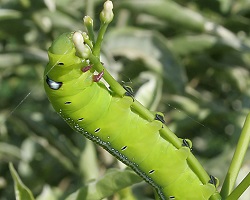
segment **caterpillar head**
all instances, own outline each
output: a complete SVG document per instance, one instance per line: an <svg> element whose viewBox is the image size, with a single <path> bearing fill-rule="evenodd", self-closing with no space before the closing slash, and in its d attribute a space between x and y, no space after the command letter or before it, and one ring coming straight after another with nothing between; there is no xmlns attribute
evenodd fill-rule
<svg viewBox="0 0 250 200"><path fill-rule="evenodd" d="M74 67L78 67L78 65L84 66L88 65L88 63L86 59L81 57L77 55L77 50L75 45L73 41L73 38L74 32L69 32L61 35L54 41L49 49L48 54L49 58L49 62L46 68L45 72L46 76L49 73L58 73L58 71L65 70L71 70L73 66Z"/></svg>
<svg viewBox="0 0 250 200"><path fill-rule="evenodd" d="M46 85L45 87L49 86L48 90L51 89L55 90L58 87L54 87L51 83L58 83L67 81L70 79L75 79L80 77L85 81L85 85L91 84L93 74L88 71L88 73L84 73L80 70L90 64L88 60L78 55L78 50L74 42L74 32L69 32L61 35L54 41L48 51L49 61L45 69L44 76ZM85 46L84 42L81 43Z"/></svg>
<svg viewBox="0 0 250 200"><path fill-rule="evenodd" d="M54 41L49 49L48 53L49 59L49 65L53 67L60 66L58 67L63 67L70 66L74 64L82 62L81 61L81 59L77 56L76 55L76 50L72 39L73 33L71 32L69 33L65 33L61 35Z"/></svg>
<svg viewBox="0 0 250 200"><path fill-rule="evenodd" d="M49 52L53 54L59 55L63 55L67 54L74 49L74 43L72 41L72 34L73 33L69 32L61 35L55 40L53 42L50 48L49 47Z"/></svg>

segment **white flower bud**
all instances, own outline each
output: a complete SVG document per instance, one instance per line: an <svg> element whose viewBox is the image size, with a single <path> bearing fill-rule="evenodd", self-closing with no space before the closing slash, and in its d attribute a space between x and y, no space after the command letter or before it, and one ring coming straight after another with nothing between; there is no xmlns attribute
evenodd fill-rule
<svg viewBox="0 0 250 200"><path fill-rule="evenodd" d="M73 38L72 39L75 46L77 55L81 57L82 58L87 59L89 56L90 52L90 48L85 44L84 45L84 40L83 36L81 32L78 31L73 34Z"/></svg>
<svg viewBox="0 0 250 200"><path fill-rule="evenodd" d="M85 16L83 19L85 26L93 26L93 19L89 16Z"/></svg>
<svg viewBox="0 0 250 200"><path fill-rule="evenodd" d="M104 3L104 5L103 9L100 15L100 20L104 23L110 23L112 20L114 15L112 9L113 9L113 5L112 1L108 0Z"/></svg>

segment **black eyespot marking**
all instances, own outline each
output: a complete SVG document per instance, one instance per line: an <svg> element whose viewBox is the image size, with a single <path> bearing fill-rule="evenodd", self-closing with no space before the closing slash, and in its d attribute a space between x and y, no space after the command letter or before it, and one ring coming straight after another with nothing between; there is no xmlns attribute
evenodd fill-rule
<svg viewBox="0 0 250 200"><path fill-rule="evenodd" d="M169 199L171 199L171 200L176 198L174 196L170 196Z"/></svg>
<svg viewBox="0 0 250 200"><path fill-rule="evenodd" d="M155 115L155 120L159 120L160 121L164 124L165 124L165 121L162 115L158 114Z"/></svg>
<svg viewBox="0 0 250 200"><path fill-rule="evenodd" d="M96 133L100 131L102 129L98 128L94 131Z"/></svg>
<svg viewBox="0 0 250 200"><path fill-rule="evenodd" d="M58 65L63 66L65 64L63 62L59 62Z"/></svg>
<svg viewBox="0 0 250 200"><path fill-rule="evenodd" d="M210 179L208 183L213 184L216 188L217 186L217 180L214 176L210 175L210 177L209 175Z"/></svg>
<svg viewBox="0 0 250 200"><path fill-rule="evenodd" d="M61 82L57 82L51 79L47 76L46 77L46 82L51 89L56 90L57 90L61 87L63 83Z"/></svg>
<svg viewBox="0 0 250 200"><path fill-rule="evenodd" d="M128 147L126 146L124 146L120 149L123 151Z"/></svg>
<svg viewBox="0 0 250 200"><path fill-rule="evenodd" d="M72 103L73 102L68 101L63 104L68 105Z"/></svg>
<svg viewBox="0 0 250 200"><path fill-rule="evenodd" d="M133 91L131 87L123 85L125 86L122 87L126 90L125 95L128 96L133 97L134 96Z"/></svg>
<svg viewBox="0 0 250 200"><path fill-rule="evenodd" d="M78 121L83 121L85 119L83 118L79 118Z"/></svg>
<svg viewBox="0 0 250 200"><path fill-rule="evenodd" d="M151 170L150 169L149 174L153 174L155 171L156 170Z"/></svg>

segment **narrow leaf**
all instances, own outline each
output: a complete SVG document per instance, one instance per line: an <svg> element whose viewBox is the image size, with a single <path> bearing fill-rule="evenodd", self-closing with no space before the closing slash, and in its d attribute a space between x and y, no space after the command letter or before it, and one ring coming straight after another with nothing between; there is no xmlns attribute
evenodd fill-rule
<svg viewBox="0 0 250 200"><path fill-rule="evenodd" d="M161 99L162 91L162 80L160 76L156 74L148 72L142 72L139 78L147 80L146 81L146 83L145 83L140 87L135 96L136 99L146 107L150 110L156 110Z"/></svg>
<svg viewBox="0 0 250 200"><path fill-rule="evenodd" d="M123 56L127 57L132 60L141 59L150 70L163 77L164 81L168 84L168 88L179 92L183 92L185 85L186 81L187 81L185 72L183 68L169 48L166 41L163 36L155 32L151 31L147 31L130 27L132 28L117 29L109 32L106 37L105 44L106 48L114 55Z"/></svg>
<svg viewBox="0 0 250 200"><path fill-rule="evenodd" d="M92 182L78 190L74 193L69 196L66 200L79 200L86 199L84 200L102 199L110 196L116 192L129 186L133 184L141 182L142 180L139 176L129 169L122 170L116 169L112 169L107 171L107 172L103 177L96 181Z"/></svg>
<svg viewBox="0 0 250 200"><path fill-rule="evenodd" d="M15 190L16 200L34 200L33 194L32 193L23 183L14 167L12 163L9 163L9 169L10 171L15 184Z"/></svg>
<svg viewBox="0 0 250 200"><path fill-rule="evenodd" d="M22 17L21 16L21 12L17 11L18 10L6 9L0 9L0 20L10 19L14 19Z"/></svg>
<svg viewBox="0 0 250 200"><path fill-rule="evenodd" d="M159 0L135 0L137 1L131 0L125 0L127 1L122 1L120 5L134 11L147 13L162 19L166 20L176 26L190 28L188 29L199 31L203 31L204 25L205 20L204 17L197 12L191 10L187 8L181 6L177 3L173 1Z"/></svg>

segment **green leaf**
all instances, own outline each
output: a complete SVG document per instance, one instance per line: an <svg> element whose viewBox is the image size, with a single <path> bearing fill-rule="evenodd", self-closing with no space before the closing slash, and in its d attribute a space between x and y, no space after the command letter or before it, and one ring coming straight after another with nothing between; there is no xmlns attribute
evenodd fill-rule
<svg viewBox="0 0 250 200"><path fill-rule="evenodd" d="M229 13L232 8L232 6L234 2L233 0L219 0L220 4L220 10L224 13L226 14Z"/></svg>
<svg viewBox="0 0 250 200"><path fill-rule="evenodd" d="M21 158L20 148L18 148L18 147L11 144L9 144L4 142L0 142L0 159L5 157L6 155L10 160L10 158L14 158L19 159Z"/></svg>
<svg viewBox="0 0 250 200"><path fill-rule="evenodd" d="M206 34L201 34L199 35L191 35L193 36L188 35L184 35L178 36L169 41L169 43L173 49L173 51L177 54L184 55L194 53L198 53L208 51L206 50L222 51L224 50L225 52L231 48L234 48L234 46L222 37L214 36Z"/></svg>
<svg viewBox="0 0 250 200"><path fill-rule="evenodd" d="M61 189L57 188L52 188L48 185L45 185L43 188L42 192L36 197L36 200L56 200L60 199L60 198L62 195L63 191Z"/></svg>
<svg viewBox="0 0 250 200"><path fill-rule="evenodd" d="M134 11L139 12L143 12L160 18L166 20L171 23L175 25L176 26L177 24L179 28L184 27L186 27L192 30L201 31L203 31L204 25L205 20L202 15L187 8L181 6L173 1L159 0L135 0L137 1L131 0L125 0L127 1L122 1L120 5Z"/></svg>
<svg viewBox="0 0 250 200"><path fill-rule="evenodd" d="M93 142L89 140L86 140L85 148L84 149L81 153L79 160L79 170L81 174L82 174L86 181L92 180L97 178L97 176L99 173L98 163L98 159L96 155L96 150ZM89 164L86 164L87 163Z"/></svg>
<svg viewBox="0 0 250 200"><path fill-rule="evenodd" d="M200 13L185 7L183 7L177 3L173 1L159 0L136 0L138 1L130 0L125 0L127 1L122 1L121 6L125 7L136 12L136 13L140 12L150 14L161 19L168 21L174 27L179 29L183 29L183 28L198 32L203 32L223 38L224 43L228 43L226 44L236 49L242 49L246 48L249 49L249 47L245 47L244 43L241 42L234 33L229 30L221 25L214 22L208 18L206 18Z"/></svg>
<svg viewBox="0 0 250 200"><path fill-rule="evenodd" d="M34 198L32 192L24 185L19 176L12 163L9 163L9 169L11 173L13 179L15 183L15 191L16 199L19 200L34 200Z"/></svg>
<svg viewBox="0 0 250 200"><path fill-rule="evenodd" d="M16 10L8 9L0 9L0 20L11 19L13 19L20 18L22 14L20 14L22 13Z"/></svg>
<svg viewBox="0 0 250 200"><path fill-rule="evenodd" d="M147 31L130 27L131 28L117 29L111 31L106 35L105 46L109 51L111 53L116 56L123 56L127 57L132 60L141 59L150 70L163 77L164 81L166 81L169 89L170 88L181 93L184 89L186 81L186 76L185 72L173 53L168 48L166 40L159 34L155 32L151 31Z"/></svg>
<svg viewBox="0 0 250 200"><path fill-rule="evenodd" d="M161 99L162 91L162 84L163 86L162 80L160 76L156 74L148 72L142 72L139 77L140 78L146 80L146 82L140 87L135 96L136 99L146 107L150 110L156 110Z"/></svg>
<svg viewBox="0 0 250 200"><path fill-rule="evenodd" d="M116 192L129 186L133 184L138 183L142 181L142 178L141 178L131 170L129 169L122 170L116 169L112 169L107 171L107 172L103 177L96 181L92 182L78 190L74 193L69 196L66 200L85 200L102 199L110 196Z"/></svg>

